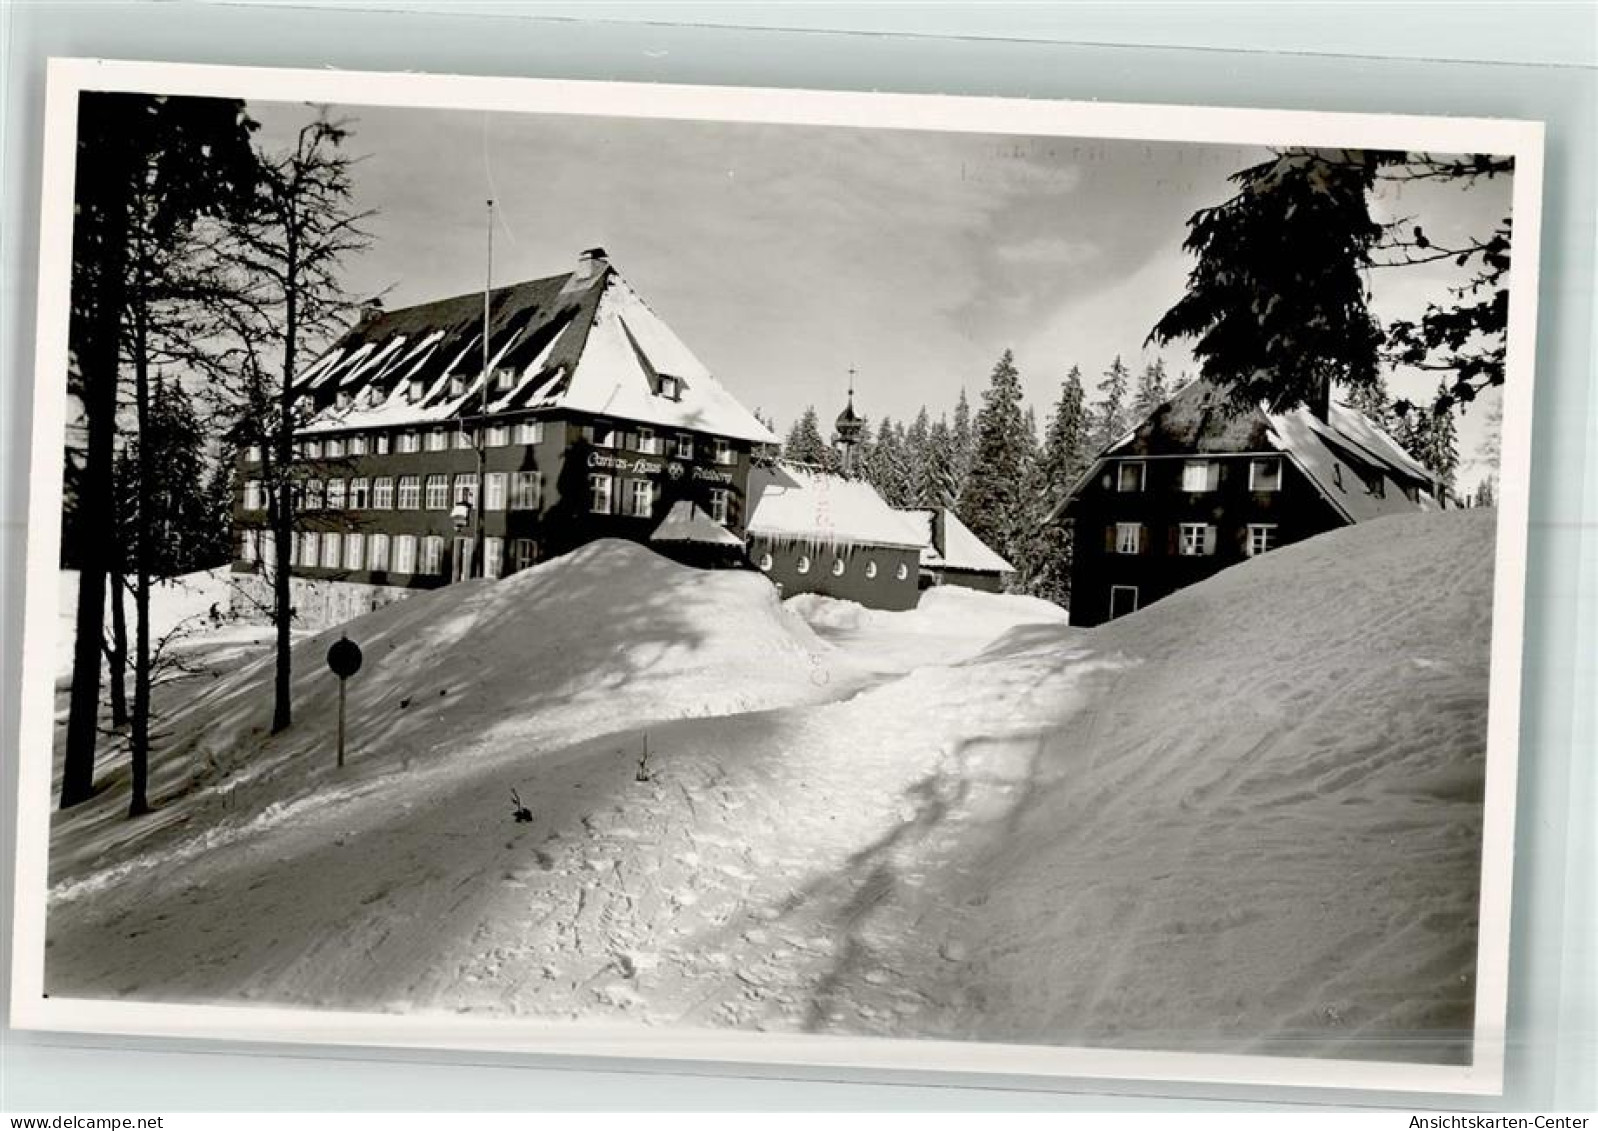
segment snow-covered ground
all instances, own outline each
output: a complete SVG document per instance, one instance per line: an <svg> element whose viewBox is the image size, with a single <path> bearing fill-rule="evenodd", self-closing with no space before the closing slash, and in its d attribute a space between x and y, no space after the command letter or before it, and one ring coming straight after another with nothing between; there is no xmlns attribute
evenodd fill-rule
<svg viewBox="0 0 1598 1131"><path fill-rule="evenodd" d="M1025 624L1066 624L1067 611L1042 599L1019 595L986 593L956 586L943 586L924 591L916 608L904 611L871 610L856 603L808 593L788 599L785 605L807 621L818 636L854 657L859 664L879 673L901 674L932 663L954 663L976 655L1009 629Z"/></svg>
<svg viewBox="0 0 1598 1131"><path fill-rule="evenodd" d="M811 598L781 603L758 575L687 571L626 543L600 543L499 583L465 583L381 609L345 627L366 648L367 666L350 684L351 765L332 768L333 681L320 661L336 630L298 645L295 727L269 738L266 661L219 680L172 712L155 817L121 822L119 789L55 820L47 981L53 994L174 1001L256 1001L377 1010L447 1010L860 1033L1425 1059L1459 1056L1447 1039L1470 1027L1485 712L1492 511L1384 519L1281 549L1098 630L1070 629L1052 608L995 595L936 590L913 613L881 614ZM530 823L512 819L511 790L532 810Z"/></svg>
<svg viewBox="0 0 1598 1131"><path fill-rule="evenodd" d="M250 644L265 642L271 634L259 625L227 624L231 574L226 566L156 582L151 586L150 629L152 643L169 637L169 648L174 651L204 650L215 660L217 649L226 642L238 647L236 655L248 651ZM76 570L62 570L59 575L57 590L58 629L56 634L55 669L60 679L70 679L76 633L76 606L79 576ZM125 601L129 637L133 635L134 608L131 593ZM107 598L107 628L110 624L110 594Z"/></svg>

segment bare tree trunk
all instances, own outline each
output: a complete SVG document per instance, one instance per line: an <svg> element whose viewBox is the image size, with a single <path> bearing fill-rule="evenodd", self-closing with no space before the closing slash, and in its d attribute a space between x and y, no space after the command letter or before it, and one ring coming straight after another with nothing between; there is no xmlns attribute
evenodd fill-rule
<svg viewBox="0 0 1598 1131"><path fill-rule="evenodd" d="M290 553L292 545L294 497L292 477L295 390L294 381L298 311L297 276L297 245L292 221L285 226L287 232L285 338L280 400L275 441L279 479L274 511L270 516L274 534L273 610L276 654L272 734L287 729L292 723L291 681L292 663L290 630L293 611L290 581Z"/></svg>
<svg viewBox="0 0 1598 1131"><path fill-rule="evenodd" d="M125 549L119 536L113 534L116 544L114 552L117 566L109 575L112 626L110 646L106 650L109 672L109 686L113 728L120 729L128 726L129 716L126 688L128 645L125 604L126 580L121 564L125 561Z"/></svg>
<svg viewBox="0 0 1598 1131"><path fill-rule="evenodd" d="M65 809L85 801L94 794L95 755L98 741L102 658L108 566L103 543L95 537L112 522L113 472L120 328L125 298L126 242L127 229L125 161L113 160L91 173L99 190L91 189L106 217L103 229L105 252L78 319L81 339L78 355L87 440L78 500L79 529L88 533L79 546L80 575L75 614L76 630L60 804ZM87 258L87 252L75 247L75 259Z"/></svg>
<svg viewBox="0 0 1598 1131"><path fill-rule="evenodd" d="M139 503L134 509L135 521L133 555L135 622L134 681L130 740L131 788L129 818L149 813L148 794L152 658L150 650L151 490L149 427L149 380L147 350L147 309L142 262L133 304L135 409L139 441L136 460Z"/></svg>

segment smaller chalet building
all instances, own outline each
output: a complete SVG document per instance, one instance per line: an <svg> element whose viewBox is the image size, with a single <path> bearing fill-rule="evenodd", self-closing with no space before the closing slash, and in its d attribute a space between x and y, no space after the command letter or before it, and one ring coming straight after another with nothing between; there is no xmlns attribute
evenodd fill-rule
<svg viewBox="0 0 1598 1131"><path fill-rule="evenodd" d="M749 490L754 502L747 528L751 560L778 586L783 598L811 592L880 609L903 610L915 607L919 596L920 561L926 535L908 515L889 506L869 483L798 464L779 461L756 467L749 475Z"/></svg>
<svg viewBox="0 0 1598 1131"><path fill-rule="evenodd" d="M920 556L921 586L954 585L995 593L1002 592L1008 577L1014 573L1014 566L993 550L968 528L950 508L941 507L933 509L910 509L902 511L925 535Z"/></svg>
<svg viewBox="0 0 1598 1131"><path fill-rule="evenodd" d="M487 362L484 366L485 297L481 291L369 316L303 373L298 386L310 415L296 436L296 517L291 559L294 577L382 589L431 588L470 576L502 577L601 537L622 537L702 560L729 559L741 545L748 509L751 456L777 438L726 390L608 261L602 249L585 252L572 272L493 289L486 300ZM241 452L235 515L238 572L255 572L276 553L265 509L261 451ZM482 563L473 563L478 515L483 529Z"/></svg>
<svg viewBox="0 0 1598 1131"><path fill-rule="evenodd" d="M1391 514L1438 508L1432 474L1361 413L1331 402L1323 415L1304 407L1283 413L1234 410L1218 387L1201 380L1192 382L1099 456L1050 519L1071 521L1075 527L1070 618L1073 625L1092 626L1133 611L1241 561L1328 530Z"/></svg>

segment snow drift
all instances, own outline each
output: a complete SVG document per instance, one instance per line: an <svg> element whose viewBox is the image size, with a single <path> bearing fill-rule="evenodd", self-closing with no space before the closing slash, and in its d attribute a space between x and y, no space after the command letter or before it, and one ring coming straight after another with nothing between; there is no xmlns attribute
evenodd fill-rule
<svg viewBox="0 0 1598 1131"><path fill-rule="evenodd" d="M1074 640L1055 627L1017 628L960 673L959 682L988 687L1001 680L1026 686L1004 732L973 733L962 740L959 800L939 820L965 829L950 838L928 900L909 903L899 915L936 915L960 962L940 962L935 931L885 959L913 970L918 989L952 1003L930 1031L1013 1039L1431 1060L1467 1057L1472 1019L1487 702L1494 512L1487 510L1377 520L1272 552Z"/></svg>
<svg viewBox="0 0 1598 1131"><path fill-rule="evenodd" d="M295 729L265 738L267 666L244 670L197 698L175 724L206 778L147 823L122 823L84 806L58 822L47 978L53 993L169 1000L258 1000L355 1009L448 1010L891 1035L1433 1060L1458 1059L1470 1047L1494 514L1484 510L1381 519L1271 552L1098 630L1069 629L1054 612L993 595L942 591L913 613L860 615L811 598L782 605L758 575L686 571L635 547L603 543L504 582L462 585L387 607L347 627L369 658L350 690L356 757L342 776L331 771L331 679L320 663L333 632L300 646ZM511 822L509 787L531 806L532 822Z"/></svg>
<svg viewBox="0 0 1598 1131"><path fill-rule="evenodd" d="M605 540L499 581L461 583L396 602L337 627L297 640L293 647L294 726L280 735L270 735L274 665L269 653L203 687L187 684L158 727L175 736L156 753L155 794L158 805L201 788L225 809L209 836L192 842L197 851L250 822L300 820L306 807L328 806L345 794L330 793L338 687L324 660L330 644L345 635L363 647L364 667L348 684L349 761L344 783L428 771L452 776L463 758L485 763L558 749L581 737L672 718L734 713L820 699L834 693L815 673L832 650L782 607L769 583L755 573L691 571L633 543ZM114 812L121 799L109 799L73 812L52 853L52 876L91 870L105 849L104 831L90 837L86 830ZM846 661L827 661L828 681L853 675ZM188 798L181 823L187 824L196 801ZM132 835L118 825L110 836Z"/></svg>

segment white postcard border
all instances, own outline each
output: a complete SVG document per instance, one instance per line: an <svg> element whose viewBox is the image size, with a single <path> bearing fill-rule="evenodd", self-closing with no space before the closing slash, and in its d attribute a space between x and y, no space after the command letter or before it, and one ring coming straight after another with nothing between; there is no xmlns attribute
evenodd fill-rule
<svg viewBox="0 0 1598 1131"><path fill-rule="evenodd" d="M1185 1083L1264 1085L1492 1095L1503 1091L1515 792L1518 758L1543 144L1542 123L1509 120L1073 102L1066 101L244 67L52 58L47 88L23 643L11 1023L21 1028L132 1036L202 1038L745 1064ZM46 998L42 991L51 789L56 571L61 532L62 468L77 94L85 90L116 90L295 102L687 120L707 120L1182 142L1377 148L1513 155L1514 282L1510 296L1499 489L1473 1064L1462 1066L790 1034L471 1018L447 1014L398 1015Z"/></svg>

